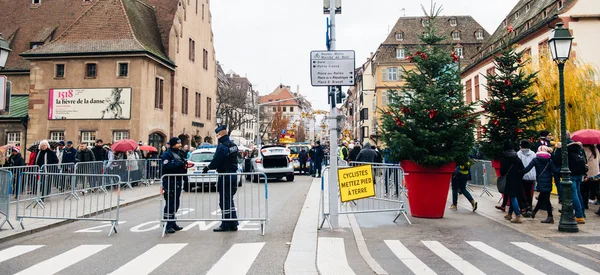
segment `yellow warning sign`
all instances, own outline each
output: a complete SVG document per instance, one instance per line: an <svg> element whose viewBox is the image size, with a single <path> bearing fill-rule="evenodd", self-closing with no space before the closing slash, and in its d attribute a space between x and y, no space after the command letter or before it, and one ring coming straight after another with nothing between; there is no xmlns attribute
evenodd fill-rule
<svg viewBox="0 0 600 275"><path fill-rule="evenodd" d="M372 173L372 165L364 165L355 167L338 170L338 181L341 201L346 202L369 197L375 196L375 191Z"/></svg>

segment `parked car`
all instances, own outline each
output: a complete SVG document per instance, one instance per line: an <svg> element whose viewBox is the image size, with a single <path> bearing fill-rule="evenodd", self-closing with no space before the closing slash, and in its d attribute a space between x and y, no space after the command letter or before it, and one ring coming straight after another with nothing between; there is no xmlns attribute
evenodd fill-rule
<svg viewBox="0 0 600 275"><path fill-rule="evenodd" d="M216 147L209 147L207 148L201 148L194 151L190 156L188 160L188 175L201 175L204 167L209 165L212 160L214 155L216 151ZM207 188L211 188L216 187L217 182L218 178L216 170L209 170L208 172L209 176L197 177L189 177L189 184L183 186L184 191L188 192L192 189L199 187ZM238 186L242 187L243 178L242 176L238 176ZM241 172L242 168L240 162L238 162L238 172Z"/></svg>
<svg viewBox="0 0 600 275"><path fill-rule="evenodd" d="M283 179L284 178L289 182L294 181L294 166L293 161L290 157L290 149L280 145L266 145L261 148L260 152L254 150L250 159L245 162L244 172L257 172L266 174L267 178ZM253 176L252 181L259 181L259 176ZM246 179L250 181L251 176L247 174Z"/></svg>

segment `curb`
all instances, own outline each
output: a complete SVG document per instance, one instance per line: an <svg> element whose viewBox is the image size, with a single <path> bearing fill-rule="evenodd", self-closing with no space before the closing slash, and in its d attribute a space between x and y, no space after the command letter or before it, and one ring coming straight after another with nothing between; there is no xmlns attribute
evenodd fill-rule
<svg viewBox="0 0 600 275"><path fill-rule="evenodd" d="M19 232L15 234L8 236L0 238L0 243L10 241L28 235L44 231L70 223L77 221L78 220L64 220L59 222L54 223L44 226L32 229L25 229L19 230ZM146 201L160 196L160 194L156 194L143 198L125 203L119 205L119 208L125 207ZM102 209L88 215L95 215L103 211L105 211L110 208L105 209ZM15 226L19 226L17 223ZM111 208L117 207L115 206Z"/></svg>

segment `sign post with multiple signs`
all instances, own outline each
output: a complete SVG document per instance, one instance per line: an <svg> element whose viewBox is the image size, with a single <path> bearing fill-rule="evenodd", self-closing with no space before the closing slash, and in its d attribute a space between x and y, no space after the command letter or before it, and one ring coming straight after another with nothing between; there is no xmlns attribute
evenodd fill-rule
<svg viewBox="0 0 600 275"><path fill-rule="evenodd" d="M345 51L311 51L311 80L312 86L354 86L355 82L355 52L350 50Z"/></svg>

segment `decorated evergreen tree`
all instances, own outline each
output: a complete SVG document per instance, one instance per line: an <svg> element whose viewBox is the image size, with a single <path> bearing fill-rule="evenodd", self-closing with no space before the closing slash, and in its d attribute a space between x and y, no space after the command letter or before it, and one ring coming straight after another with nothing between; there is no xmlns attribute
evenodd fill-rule
<svg viewBox="0 0 600 275"><path fill-rule="evenodd" d="M437 34L434 23L441 10L434 7L430 13L426 13L429 19L425 33L420 38L423 44L416 52L410 54L407 58L416 68L402 71L407 84L398 91L389 91L390 103L387 110L383 112L382 135L387 145L390 149L390 157L396 161L408 160L422 166L437 167L453 162L461 162L466 161L474 141L473 131L475 120L471 115L473 110L472 106L465 104L463 88L458 70L458 56L439 44L446 38Z"/></svg>
<svg viewBox="0 0 600 275"><path fill-rule="evenodd" d="M486 158L497 160L502 156L504 139L513 141L513 147L518 148L519 141L523 139L534 140L538 135L536 128L542 120L541 111L544 103L537 100L535 92L528 89L536 82L537 73L526 73L524 68L529 60L524 60L524 51L516 52L513 46L507 45L501 51L500 55L494 57L495 73L486 76L489 95L487 99L480 101L484 111L484 116L489 120L482 130L484 139L481 148L483 154Z"/></svg>

